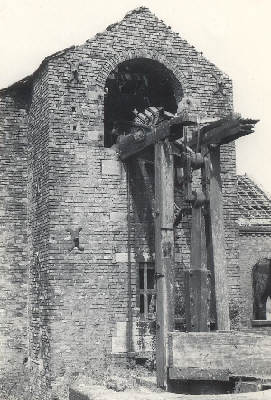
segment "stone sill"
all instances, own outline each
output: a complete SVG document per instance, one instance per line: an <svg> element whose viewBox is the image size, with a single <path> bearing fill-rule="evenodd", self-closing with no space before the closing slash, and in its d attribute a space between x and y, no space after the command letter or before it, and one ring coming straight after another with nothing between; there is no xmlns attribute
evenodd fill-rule
<svg viewBox="0 0 271 400"><path fill-rule="evenodd" d="M251 323L253 327L266 327L270 326L271 328L271 320L252 320Z"/></svg>

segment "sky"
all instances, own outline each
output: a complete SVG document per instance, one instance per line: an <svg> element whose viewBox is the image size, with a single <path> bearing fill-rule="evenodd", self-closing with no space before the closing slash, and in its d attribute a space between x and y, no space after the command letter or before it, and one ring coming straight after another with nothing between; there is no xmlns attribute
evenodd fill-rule
<svg viewBox="0 0 271 400"><path fill-rule="evenodd" d="M245 173L256 181L267 193L271 194L271 159L270 155L271 141L271 86L270 70L271 58L270 52L271 28L270 18L271 10L271 0L139 0L115 0L111 2L103 0L0 0L0 89L32 73L46 56L75 44L82 44L98 32L102 31L110 24L121 20L128 11L139 6L146 6L176 32L199 50L212 62L230 76L233 81L235 111L246 117L260 119L254 134L237 140L237 171L241 174Z"/></svg>

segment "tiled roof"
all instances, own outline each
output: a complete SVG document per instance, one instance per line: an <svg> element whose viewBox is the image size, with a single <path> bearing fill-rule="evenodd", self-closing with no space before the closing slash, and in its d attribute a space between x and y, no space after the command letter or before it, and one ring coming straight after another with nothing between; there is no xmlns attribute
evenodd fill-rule
<svg viewBox="0 0 271 400"><path fill-rule="evenodd" d="M271 200L263 190L251 179L246 175L237 175L238 183L238 196L240 216L239 221L239 225L271 225Z"/></svg>

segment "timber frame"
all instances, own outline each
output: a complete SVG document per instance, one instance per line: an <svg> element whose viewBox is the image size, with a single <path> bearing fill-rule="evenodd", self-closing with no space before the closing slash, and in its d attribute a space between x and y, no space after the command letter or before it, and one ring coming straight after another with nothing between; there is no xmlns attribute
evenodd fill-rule
<svg viewBox="0 0 271 400"><path fill-rule="evenodd" d="M157 325L156 348L157 382L158 387L167 388L168 380L169 357L168 336L174 329L174 228L182 217L174 219L174 171L182 177L179 183L183 191L186 203L192 208L191 253L191 268L185 271L185 296L186 322L189 331L198 332L208 332L210 328L209 313L210 297L209 278L214 286L215 300L216 328L227 332L230 328L228 292L227 282L222 194L222 187L220 175L220 146L252 133L257 120L249 119L244 119L236 115L231 115L226 118L210 121L200 121L200 129L197 125L190 140L187 133L187 127L195 127L197 119L184 113L154 126L136 125L133 133L119 136L117 144L120 160L127 162L133 157L138 158L146 148L154 147L155 183L155 265L157 284ZM192 191L193 170L201 169L202 182L200 190Z"/></svg>

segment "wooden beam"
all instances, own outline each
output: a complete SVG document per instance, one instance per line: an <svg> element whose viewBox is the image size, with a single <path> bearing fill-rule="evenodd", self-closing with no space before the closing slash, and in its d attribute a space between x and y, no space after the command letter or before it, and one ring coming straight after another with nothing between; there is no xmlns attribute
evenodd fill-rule
<svg viewBox="0 0 271 400"><path fill-rule="evenodd" d="M208 145L212 144L217 145L228 143L235 140L240 137L247 135L253 132L254 126L259 120L245 119L236 118L234 119L224 119L203 127L200 131L200 139L199 141L200 145ZM195 146L198 140L197 137L193 137L191 141L189 142L189 146Z"/></svg>
<svg viewBox="0 0 271 400"><path fill-rule="evenodd" d="M168 138L171 140L175 140L183 136L183 126L195 125L195 122L187 120L180 116L178 116L166 121L161 122L158 126L154 127L142 126L141 128L137 128L135 132L132 133L125 136L120 136L117 145L117 150L119 154L121 160L125 160L132 156L136 155L143 150L152 145L163 139Z"/></svg>
<svg viewBox="0 0 271 400"><path fill-rule="evenodd" d="M250 119L246 119L239 117L234 116L230 116L225 118L211 122L207 125L204 125L200 130L201 135L205 135L207 132L216 128L218 128L225 124L231 123L231 121L239 121L241 125L245 125L250 124L254 125L260 120ZM200 121L201 123L205 123L204 121Z"/></svg>
<svg viewBox="0 0 271 400"><path fill-rule="evenodd" d="M220 174L220 147L210 149L209 156L210 165L209 174L209 200L208 213L209 227L208 231L210 236L207 240L208 246L207 245L208 259L211 264L211 269L213 273L214 281L215 296L217 329L220 330L230 330L228 290L227 265L225 247L225 239L224 224L223 205L222 186Z"/></svg>
<svg viewBox="0 0 271 400"><path fill-rule="evenodd" d="M156 347L157 385L166 389L167 385L168 351L168 332L174 330L174 234L173 230L174 212L173 208L174 200L173 167L173 156L171 151L171 147L168 141L155 143L155 216L155 261L157 288L157 324Z"/></svg>
<svg viewBox="0 0 271 400"><path fill-rule="evenodd" d="M177 116L169 120L161 122L158 126L154 127L136 125L130 129L134 128L134 132L124 136L124 135L119 136L118 142L116 146L121 160L125 160L137 154L161 140L168 138L172 141L180 138L183 134L183 127L188 126L195 125L196 121L192 117L188 118L187 116ZM201 128L200 133L200 140L199 144L204 144L208 145L213 144L220 145L235 140L240 137L252 133L254 126L258 121L258 120L236 118L227 118L225 119L221 119ZM197 142L197 138L195 137L189 142L189 146L195 146Z"/></svg>

